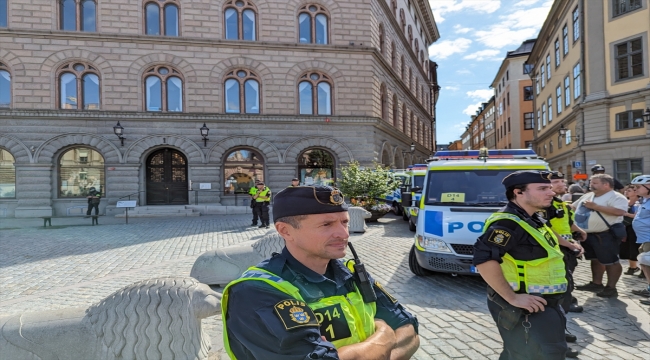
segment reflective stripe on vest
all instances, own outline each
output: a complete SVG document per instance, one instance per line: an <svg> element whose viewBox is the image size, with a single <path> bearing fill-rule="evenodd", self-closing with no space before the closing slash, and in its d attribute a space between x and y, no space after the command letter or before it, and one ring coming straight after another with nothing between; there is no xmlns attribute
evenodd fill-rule
<svg viewBox="0 0 650 360"><path fill-rule="evenodd" d="M513 214L497 212L491 215L486 221L483 231L484 233L493 222L500 220L510 220L514 221L536 240L547 252L548 256L540 259L525 261L514 259L508 252L504 255L501 267L506 280L514 291L519 291L522 283L524 284L526 292L530 294L553 294L566 292L567 288L567 283L562 251L560 249L558 241L552 230L545 225L539 229L535 229L525 221Z"/></svg>
<svg viewBox="0 0 650 360"><path fill-rule="evenodd" d="M270 192L270 189L267 187L266 186L263 190L258 192L258 196L256 199L257 202L266 202L270 201L270 197L266 195Z"/></svg>
<svg viewBox="0 0 650 360"><path fill-rule="evenodd" d="M306 303L314 312L320 324L324 321L323 316L337 316L331 313L321 314L316 310L330 306L339 305L348 325L350 336L346 338L331 341L336 348L361 342L365 340L374 333L375 328L374 319L376 312L376 303L365 304L361 295L355 285L355 291L347 294L328 297L312 303ZM264 282L295 299L304 302L298 288L269 271L255 267L250 267L242 276L227 285L223 292L221 304L222 312L224 347L231 359L237 359L230 348L226 323L228 306L229 291L230 287L241 282L255 280ZM332 328L321 329L321 334L335 337ZM346 264L349 269L353 269L352 265Z"/></svg>
<svg viewBox="0 0 650 360"><path fill-rule="evenodd" d="M564 239L571 238L571 227L569 224L569 219L571 215L565 203L560 201L560 202L553 200L552 205L556 210L562 209L564 212L564 216L561 218L554 218L549 220L552 226L552 229L564 238Z"/></svg>

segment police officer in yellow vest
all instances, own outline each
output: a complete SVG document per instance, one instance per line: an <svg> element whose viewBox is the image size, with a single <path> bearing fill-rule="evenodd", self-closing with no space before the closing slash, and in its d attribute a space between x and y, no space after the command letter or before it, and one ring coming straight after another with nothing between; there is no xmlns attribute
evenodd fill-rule
<svg viewBox="0 0 650 360"><path fill-rule="evenodd" d="M551 172L533 170L515 172L505 177L502 182L506 189L506 196L509 202L504 208L493 214L486 220L483 233L474 245L474 264L483 278L488 284L488 307L505 345L500 359L520 360L551 359L565 359L567 348L565 337L566 318L561 305L567 286L565 266L557 237L537 212L549 206L554 196L551 186Z"/></svg>
<svg viewBox="0 0 650 360"><path fill-rule="evenodd" d="M300 182L298 178L292 178L290 187L296 187L300 185Z"/></svg>
<svg viewBox="0 0 650 360"><path fill-rule="evenodd" d="M251 199L251 203L250 206L252 210L253 216L252 222L251 226L257 226L258 222L258 214L255 210L256 205L257 201L253 198L258 191L257 185L258 185L260 181L259 180L255 180L255 186L254 186L250 188L248 193Z"/></svg>
<svg viewBox="0 0 650 360"><path fill-rule="evenodd" d="M271 196L271 190L265 186L264 182L260 182L262 181L256 183L257 190L254 195L252 195L253 200L255 200L255 206L253 209L254 214L253 223L253 227L256 223L256 219L259 217L261 224L258 228L269 228L270 221L269 220L269 207Z"/></svg>
<svg viewBox="0 0 650 360"><path fill-rule="evenodd" d="M401 306L399 302L370 277L359 276L353 261L342 262L348 242L348 217L347 207L339 190L326 186L300 186L286 188L278 193L274 200L274 221L277 231L285 240L286 245L281 254L277 254L248 270L238 279L230 283L224 290L222 299L224 346L231 359L297 360L314 359L409 359L418 348L417 320ZM363 290L364 284L375 291L376 299L366 299Z"/></svg>

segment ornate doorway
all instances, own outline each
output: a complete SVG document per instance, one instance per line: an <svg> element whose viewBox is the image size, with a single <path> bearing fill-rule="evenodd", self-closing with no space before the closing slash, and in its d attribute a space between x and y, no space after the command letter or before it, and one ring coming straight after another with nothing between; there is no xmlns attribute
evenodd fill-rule
<svg viewBox="0 0 650 360"><path fill-rule="evenodd" d="M164 148L153 153L148 157L146 165L146 173L147 205L187 205L188 203L187 159L181 152L168 148Z"/></svg>

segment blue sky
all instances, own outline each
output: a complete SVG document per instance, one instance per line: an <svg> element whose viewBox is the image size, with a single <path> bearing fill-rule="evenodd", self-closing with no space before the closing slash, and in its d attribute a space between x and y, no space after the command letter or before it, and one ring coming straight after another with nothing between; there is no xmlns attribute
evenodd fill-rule
<svg viewBox="0 0 650 360"><path fill-rule="evenodd" d="M442 38L429 47L429 58L438 64L438 79L441 90L437 106L437 144L446 144L460 138L466 126L481 103L487 101L494 93L489 87L507 51L515 50L524 40L536 37L552 5L553 0L429 0Z"/></svg>

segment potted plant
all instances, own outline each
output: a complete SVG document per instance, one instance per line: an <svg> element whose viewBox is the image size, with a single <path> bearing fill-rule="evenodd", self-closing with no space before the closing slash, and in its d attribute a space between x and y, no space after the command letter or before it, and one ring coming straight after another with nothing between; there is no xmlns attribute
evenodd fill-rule
<svg viewBox="0 0 650 360"><path fill-rule="evenodd" d="M389 205L377 200L386 194L393 191L399 187L399 183L393 180L389 168L375 162L372 167L363 167L356 161L352 161L340 169L341 176L339 182L339 187L342 192L350 201L353 206L360 206L372 213L372 217L366 222L372 222L383 216L392 209Z"/></svg>

